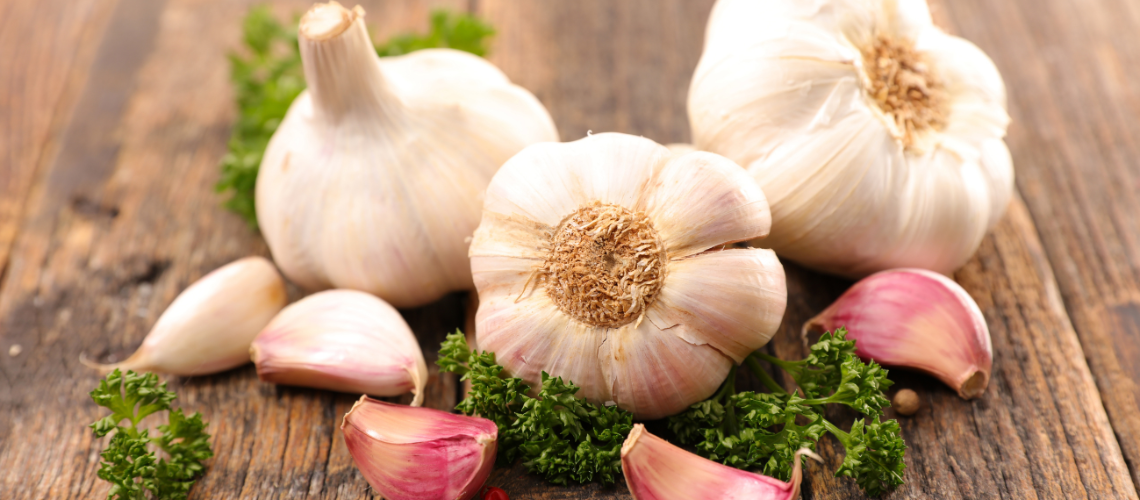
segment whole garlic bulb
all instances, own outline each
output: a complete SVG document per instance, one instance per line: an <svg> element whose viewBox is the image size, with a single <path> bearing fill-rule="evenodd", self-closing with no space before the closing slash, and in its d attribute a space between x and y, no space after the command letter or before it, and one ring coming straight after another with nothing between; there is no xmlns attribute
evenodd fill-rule
<svg viewBox="0 0 1140 500"><path fill-rule="evenodd" d="M726 248L727 244L764 237L771 221L763 192L737 164L706 151L677 155L648 139L607 132L564 144L535 144L505 163L488 187L483 218L470 248L471 264L480 301L476 317L476 335L479 348L496 353L497 361L511 374L539 388L543 371L581 386L578 395L598 403L613 402L642 420L668 416L712 394L735 364L768 341L779 325L787 302L783 267L771 250Z"/></svg>
<svg viewBox="0 0 1140 500"><path fill-rule="evenodd" d="M306 289L347 288L369 292L400 308L428 303L451 291L472 287L466 243L479 221L481 193L501 163L530 143L559 140L552 121L543 106L527 91L510 83L498 69L479 57L451 49L424 50L400 57L378 58L369 39L360 7L350 11L333 2L314 6L300 21L299 42L308 90L298 97L267 147L256 185L257 220L276 261L287 277Z"/></svg>
<svg viewBox="0 0 1140 500"><path fill-rule="evenodd" d="M1012 196L1014 176L1010 154L1003 140L1009 121L1004 84L992 61L972 43L946 34L934 26L924 0L718 0L709 19L705 49L691 84L688 106L696 147L721 154L743 165L764 189L772 208L773 230L762 245L789 259L820 270L855 278L888 268L917 267L947 273L961 266L975 251L988 228L1002 216Z"/></svg>

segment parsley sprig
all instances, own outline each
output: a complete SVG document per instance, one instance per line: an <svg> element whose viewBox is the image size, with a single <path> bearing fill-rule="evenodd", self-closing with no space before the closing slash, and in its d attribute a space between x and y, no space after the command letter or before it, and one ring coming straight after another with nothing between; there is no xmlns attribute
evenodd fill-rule
<svg viewBox="0 0 1140 500"><path fill-rule="evenodd" d="M159 383L155 374L139 374L128 370L125 375L116 368L90 394L95 403L111 410L111 414L91 424L95 436L100 438L114 432L106 449L101 453L102 461L97 477L112 483L108 500L140 500L148 498L147 493L157 500L181 500L186 498L197 477L204 471L203 462L213 456L209 443L210 435L205 432L206 425L197 412L188 417L179 409L171 409L170 404L177 396L166 388L166 383ZM139 423L147 417L161 411L169 411L168 423L158 426L159 435L151 437L148 430L138 428ZM164 451L169 458L159 459L150 448L151 443Z"/></svg>
<svg viewBox="0 0 1140 500"><path fill-rule="evenodd" d="M808 357L798 361L786 361L756 351L745 362L771 393L735 392L735 367L719 391L707 400L694 404L686 411L669 419L668 425L682 443L694 446L699 454L737 468L762 470L764 474L786 480L790 479L795 451L802 447L812 449L824 433L831 433L846 448L846 458L835 475L853 478L867 495L877 496L903 483L905 447L897 421L880 421L882 410L890 404L882 392L892 385L885 370L873 362L863 363L855 353L855 341L846 339L846 330L841 328L833 333L827 333L813 346ZM847 433L823 417L826 404L839 404L852 408L866 416L855 421ZM761 360L785 370L795 381L800 390L789 394L762 368Z"/></svg>
<svg viewBox="0 0 1140 500"><path fill-rule="evenodd" d="M243 23L243 42L247 55L230 54L231 73L238 113L228 146L229 151L221 160L221 177L216 186L217 192L232 192L223 206L242 216L253 228L257 227L254 192L258 170L269 140L280 124L294 99L306 88L295 28L287 28L277 20L267 5L251 9ZM487 53L487 43L494 30L483 21L467 14L457 14L442 10L431 12L429 33L423 34L408 33L395 36L375 48L380 56L394 56L429 48L452 48L483 56Z"/></svg>
<svg viewBox="0 0 1140 500"><path fill-rule="evenodd" d="M457 410L468 415L478 415L495 422L499 429L499 455L501 463L509 464L521 460L528 469L554 484L583 483L596 481L609 485L617 482L621 472L620 449L632 426L632 414L613 406L597 405L575 397L579 387L568 381L542 373L542 387L536 398L526 394L530 388L519 378L505 377L492 352L471 352L462 333L448 335L443 345L437 363L442 370L463 375L463 380L471 380L472 388L468 397L457 405Z"/></svg>

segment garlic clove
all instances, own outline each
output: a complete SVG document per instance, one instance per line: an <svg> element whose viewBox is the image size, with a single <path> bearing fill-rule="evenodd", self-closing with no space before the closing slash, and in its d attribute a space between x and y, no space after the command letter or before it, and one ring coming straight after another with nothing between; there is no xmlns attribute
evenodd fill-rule
<svg viewBox="0 0 1140 500"><path fill-rule="evenodd" d="M365 396L361 398L345 416L341 425L346 445L356 464L371 486L387 500L464 500L472 498L489 476L495 462L498 428L490 420L453 414L435 409L410 407L383 402Z"/></svg>
<svg viewBox="0 0 1140 500"><path fill-rule="evenodd" d="M667 243L666 248L669 258L678 259L721 245L760 238L767 235L771 226L771 215L763 192L738 165L721 156L704 152L692 152L675 158L664 165L656 177L653 189L645 203L647 213L660 223L655 225L659 235Z"/></svg>
<svg viewBox="0 0 1140 500"><path fill-rule="evenodd" d="M983 394L988 384L992 367L992 345L985 319L976 303L957 283L939 274L919 269L899 269L876 273L856 283L834 303L804 325L803 331L832 331L841 327L848 328L847 338L856 340L857 353L882 365L910 368L929 373L956 390L961 397L971 399Z"/></svg>
<svg viewBox="0 0 1140 500"><path fill-rule="evenodd" d="M248 351L253 338L284 306L287 300L284 282L274 266L267 259L255 256L237 260L207 274L179 294L157 321L136 352L122 362L109 365L86 364L107 373L115 369L159 372L182 376L204 375L224 371L249 362Z"/></svg>
<svg viewBox="0 0 1140 500"><path fill-rule="evenodd" d="M485 219L488 213L527 219L551 227L557 227L564 217L582 205L597 201L629 207L639 206L646 182L670 155L668 150L648 139L615 133L599 133L575 142L536 144L528 147L505 163L487 189L484 208ZM548 165L553 164L564 165L569 168L529 168L534 164Z"/></svg>
<svg viewBox="0 0 1140 500"><path fill-rule="evenodd" d="M552 119L533 95L510 82L500 71L484 59L449 49L434 49L391 58L378 58L368 36L361 8L349 10L333 2L314 6L300 21L299 45L308 89L297 98L267 147L257 179L256 200L259 224L275 259L285 275L305 289L349 288L371 293L400 308L430 303L450 291L470 289L472 284L467 254L468 240L479 221L482 191L501 164L530 143L559 140Z"/></svg>
<svg viewBox="0 0 1140 500"><path fill-rule="evenodd" d="M714 498L728 500L791 500L799 498L802 476L801 455L807 455L817 460L821 460L816 454L804 448L796 452L791 481L786 483L777 479L741 470L717 463L686 451L646 431L642 424L635 424L621 450L622 465L627 484L634 500L693 500Z"/></svg>
<svg viewBox="0 0 1140 500"><path fill-rule="evenodd" d="M611 391L612 385L603 372L598 356L598 348L607 341L607 332L573 320L561 313L546 294L540 291L528 292L520 298L519 293L491 294L490 288L481 288L480 304L476 314L476 335L479 348L495 353L498 364L511 366L511 375L523 379L536 391L541 387L541 373L545 371L573 382L581 388L576 395L595 402L615 401ZM546 335L552 331L566 331L567 335ZM487 264L487 260L482 260L472 268ZM520 260L508 261L515 264Z"/></svg>
<svg viewBox="0 0 1140 500"><path fill-rule="evenodd" d="M267 382L381 396L395 396L412 391L415 395L412 406L421 404L428 375L425 361L415 336L398 311L380 299L364 292L349 290L330 290L311 295L285 308L259 333L249 349L260 379Z"/></svg>
<svg viewBox="0 0 1140 500"><path fill-rule="evenodd" d="M619 408L632 412L637 420L654 420L679 413L694 403L706 399L716 392L730 370L733 361L709 345L681 338L688 325L658 322L652 314L636 326L629 324L611 333L597 349L597 357L601 359L600 366L611 390L610 400L617 402Z"/></svg>
<svg viewBox="0 0 1140 500"><path fill-rule="evenodd" d="M766 344L778 329L786 307L787 288L783 268L773 251L761 249L729 249L708 252L671 262L669 274L658 299L661 307L652 309L648 320L694 345L708 345L737 363L741 363L756 347Z"/></svg>

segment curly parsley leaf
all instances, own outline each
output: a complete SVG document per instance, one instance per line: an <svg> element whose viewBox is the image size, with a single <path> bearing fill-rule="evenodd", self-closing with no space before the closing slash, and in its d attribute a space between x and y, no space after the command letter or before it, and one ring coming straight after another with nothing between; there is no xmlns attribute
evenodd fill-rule
<svg viewBox="0 0 1140 500"><path fill-rule="evenodd" d="M268 6L259 6L250 10L243 22L243 44L246 50L244 55L230 54L231 74L237 108L237 116L228 146L228 151L221 161L221 177L215 187L218 192L230 192L229 198L224 203L225 207L243 217L252 228L257 228L254 191L259 167L268 142L283 120L292 102L306 87L297 41L296 30L279 22ZM473 16L437 10L431 13L431 28L427 34L400 34L375 47L380 56L393 56L429 48L452 48L483 56L487 53L487 44L494 31L488 24Z"/></svg>
<svg viewBox="0 0 1140 500"><path fill-rule="evenodd" d="M850 477L869 495L879 495L903 482L905 447L897 421L878 421L889 402L882 393L893 384L887 377L887 371L874 362L863 363L855 353L855 341L846 339L846 330L841 328L833 333L827 333L812 347L808 357L798 361L786 361L758 352L746 359L746 363L773 393L734 392L734 369L720 390L711 398L693 405L686 411L669 419L668 423L680 442L694 446L702 456L742 469L761 469L764 474L785 480L790 479L795 451L801 448L813 449L824 433L831 433L846 447L847 457L835 475ZM863 413L867 418L856 421L850 432L844 432L825 419L823 409L825 404L842 404ZM789 394L776 384L756 360L762 359L786 371L797 383L800 394Z"/></svg>
<svg viewBox="0 0 1140 500"><path fill-rule="evenodd" d="M116 368L90 394L95 403L111 410L112 414L98 420L89 426L98 438L114 433L107 447L101 454L102 459L97 476L113 484L108 500L139 500L147 498L147 493L160 500L184 500L196 479L204 470L203 462L213 456L205 424L198 413L186 417L180 409L171 410L170 404L177 396L153 374L139 374L129 370L124 374ZM158 426L160 434L152 438L147 430L138 428L138 424L146 417L161 411L169 411L169 423ZM155 453L148 448L154 443L170 457L158 459ZM127 425L120 425L125 420Z"/></svg>
<svg viewBox="0 0 1140 500"><path fill-rule="evenodd" d="M502 376L503 367L495 363L493 353L471 353L462 333L457 332L448 336L443 344L437 364L445 371L463 374L463 379L472 381L471 392L456 408L464 414L481 416L495 422L499 428L500 459L507 463L521 461L532 472L555 484L582 483L597 481L607 484L616 483L621 473L620 448L632 428L632 414L618 408L593 404L575 397L579 387L558 377L542 373L542 387L536 397L526 396L529 387L520 379Z"/></svg>

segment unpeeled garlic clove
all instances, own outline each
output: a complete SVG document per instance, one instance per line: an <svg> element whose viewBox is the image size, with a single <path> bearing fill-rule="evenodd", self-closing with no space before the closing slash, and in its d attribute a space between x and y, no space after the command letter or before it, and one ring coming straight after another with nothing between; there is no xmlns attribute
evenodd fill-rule
<svg viewBox="0 0 1140 500"><path fill-rule="evenodd" d="M956 390L961 397L971 399L983 394L988 384L992 365L992 344L985 320L977 304L957 283L939 274L919 269L895 269L874 274L856 283L833 304L803 326L803 331L832 331L843 326L848 329L847 339L855 339L857 352L863 359L871 359L882 365L916 369L933 375Z"/></svg>
<svg viewBox="0 0 1140 500"><path fill-rule="evenodd" d="M623 470L631 495L637 500L739 499L758 500L789 500L798 498L802 476L800 455L805 454L819 460L818 456L805 448L796 452L791 481L787 482L720 464L684 450L646 431L642 424L636 424L624 443L621 452Z"/></svg>
<svg viewBox="0 0 1140 500"><path fill-rule="evenodd" d="M219 372L247 363L250 343L258 333L286 304L285 284L274 266L267 259L255 256L241 259L213 271L191 285L177 297L159 318L137 351L124 361L112 365L85 364L105 372L115 369L159 372L183 376L201 375Z"/></svg>
<svg viewBox="0 0 1140 500"><path fill-rule="evenodd" d="M285 308L256 337L249 349L261 380L268 382L382 396L396 396L410 391L416 394L412 405L419 405L423 398L423 389L428 377L425 360L414 334L397 310L379 298L363 292L348 290L331 290L311 295Z"/></svg>
<svg viewBox="0 0 1140 500"><path fill-rule="evenodd" d="M497 426L491 421L483 418L458 415L434 409L411 407L383 402L363 396L345 416L341 426L346 445L356 464L371 486L387 500L464 500L472 498L489 476L494 464L497 446Z"/></svg>

